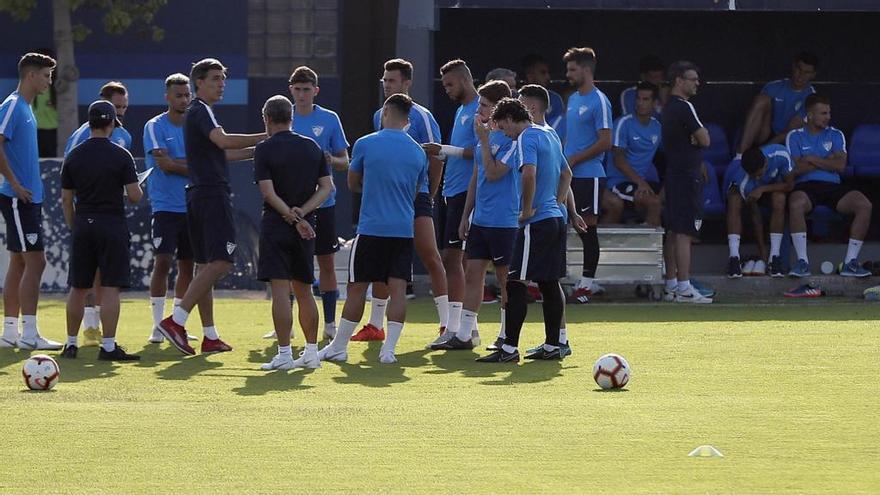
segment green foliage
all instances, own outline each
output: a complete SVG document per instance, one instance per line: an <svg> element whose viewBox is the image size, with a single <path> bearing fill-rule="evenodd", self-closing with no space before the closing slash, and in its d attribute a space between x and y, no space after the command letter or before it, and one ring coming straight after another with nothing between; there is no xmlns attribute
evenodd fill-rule
<svg viewBox="0 0 880 495"><path fill-rule="evenodd" d="M15 21L20 22L27 21L30 17L31 13L36 6L36 0L0 0L0 12L8 12Z"/></svg>
<svg viewBox="0 0 880 495"><path fill-rule="evenodd" d="M119 35L128 31L132 31L156 42L160 42L164 37L165 31L154 24L156 12L167 4L167 0L70 0L71 11L84 10L92 10L103 13L101 20L104 31L113 35ZM8 12L14 20L21 22L28 20L38 4L36 0L0 0L0 11ZM92 33L92 28L83 23L78 23L73 26L73 34L76 41L81 42Z"/></svg>

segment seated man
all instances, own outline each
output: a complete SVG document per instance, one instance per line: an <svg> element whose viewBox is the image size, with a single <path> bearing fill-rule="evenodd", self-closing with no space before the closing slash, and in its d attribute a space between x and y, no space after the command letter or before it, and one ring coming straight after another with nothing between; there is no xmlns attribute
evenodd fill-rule
<svg viewBox="0 0 880 495"><path fill-rule="evenodd" d="M621 117L614 123L613 146L613 161L609 163L607 187L612 194L604 194L602 199L603 223L619 223L625 207L633 207L638 211L644 213L645 223L652 226L660 226L661 207L659 178L653 163L653 158L660 144L661 127L659 121L652 115L657 97L657 86L647 82L640 82L637 87L635 113Z"/></svg>
<svg viewBox="0 0 880 495"><path fill-rule="evenodd" d="M664 83L666 66L660 58L655 55L646 55L639 60L639 81L650 83L658 88ZM636 111L636 105L638 84L623 90L620 95L621 116L629 115ZM662 107L660 103L662 99L657 98L654 102L654 110L653 115L658 118Z"/></svg>
<svg viewBox="0 0 880 495"><path fill-rule="evenodd" d="M754 146L744 153L741 161L735 161L730 165L736 168L728 183L724 184L727 197L727 217L728 239L730 256L727 274L728 278L739 278L743 276L739 250L742 227L741 211L744 204L749 207L761 258L769 260L770 273L772 277L784 277L780 250L784 226L786 197L794 182L788 179L793 167L789 153L783 145L771 144L759 148ZM763 236L763 220L760 206L771 208L770 227L770 253L768 258Z"/></svg>
<svg viewBox="0 0 880 495"><path fill-rule="evenodd" d="M791 77L767 83L755 98L746 117L742 137L737 149L736 159L739 159L744 151L752 147L768 143L783 143L788 132L802 127L805 114L805 99L816 91L810 83L815 76L818 68L818 58L813 53L801 52L794 59Z"/></svg>
<svg viewBox="0 0 880 495"><path fill-rule="evenodd" d="M565 120L566 106L560 94L550 89L551 80L550 73L549 64L545 58L537 54L529 54L524 57L522 63L526 84L534 84L539 85L547 89L549 97L549 104L545 116L546 123L554 129L561 140L565 140Z"/></svg>
<svg viewBox="0 0 880 495"><path fill-rule="evenodd" d="M786 145L795 164L792 175L795 179L795 185L789 199L789 210L791 237L798 259L797 264L788 275L795 277L805 277L811 275L807 252L806 224L805 215L819 205L824 205L840 213L853 216L848 247L840 275L852 277L868 277L872 273L858 264L858 256L870 224L872 205L866 196L860 192L841 185L840 173L844 170L847 160L844 134L829 125L831 112L829 98L818 95L810 95L806 100L806 124L801 128L790 132L786 139Z"/></svg>

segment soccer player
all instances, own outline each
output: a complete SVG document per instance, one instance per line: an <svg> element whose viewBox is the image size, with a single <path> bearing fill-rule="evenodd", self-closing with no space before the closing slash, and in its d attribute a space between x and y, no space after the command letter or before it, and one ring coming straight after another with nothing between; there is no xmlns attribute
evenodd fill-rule
<svg viewBox="0 0 880 495"><path fill-rule="evenodd" d="M173 306L179 305L193 277L194 269L193 254L187 225L185 189L189 183L183 127L186 110L191 101L189 79L185 74L177 73L168 76L165 81L165 99L168 104L167 110L151 119L145 125L143 138L146 169L153 169L147 180L152 215L151 232L154 251L154 263L150 283L150 302L153 320L153 330L148 342L161 344L165 339L157 328L164 316L168 279L174 255L177 259L177 273L174 290ZM188 335L188 340L198 340L195 336Z"/></svg>
<svg viewBox="0 0 880 495"><path fill-rule="evenodd" d="M794 190L789 197L789 216L791 236L798 260L788 275L795 277L805 277L811 275L807 251L806 224L805 215L818 205L824 205L842 214L853 217L850 229L849 243L840 275L850 277L867 277L872 274L858 263L858 257L870 224L873 203L860 191L850 189L842 185L840 175L847 163L846 141L842 131L830 126L831 112L830 98L818 95L809 95L806 100L806 124L801 128L790 132L786 138L786 145L795 165L792 175L795 180Z"/></svg>
<svg viewBox="0 0 880 495"><path fill-rule="evenodd" d="M0 347L16 347L27 350L58 350L61 344L44 338L39 333L36 318L41 278L46 262L44 251L42 229L42 206L44 195L39 163L36 120L30 105L38 94L48 89L56 63L51 57L35 53L26 53L18 62L19 82L17 88L0 105L0 174L5 179L0 187L0 206L6 225L6 236L9 259L3 291L4 323ZM22 334L19 336L19 318L21 314Z"/></svg>
<svg viewBox="0 0 880 495"><path fill-rule="evenodd" d="M310 138L291 131L292 104L286 97L278 95L268 99L263 108L263 118L269 138L256 146L254 153L254 178L264 198L259 247L258 278L271 284L273 321L278 339L278 353L272 360L260 367L264 370L320 367L317 347L318 311L310 290L314 275L313 263L316 233L310 223L315 221L315 212L330 195L333 188L326 151ZM290 344L292 321L291 286L295 297L299 302L299 320L306 342L303 355L294 361Z"/></svg>
<svg viewBox="0 0 880 495"><path fill-rule="evenodd" d="M479 100L470 70L463 60L457 59L448 62L440 68L441 82L449 98L460 105L457 109L448 146L432 143L422 145L429 156L437 156L446 159L443 181L443 201L436 210L438 242L441 248L443 263L446 272L449 300L449 317L446 329L431 345L438 344L450 338L457 333L460 323L465 286L463 261L462 240L458 235L467 195L467 190L474 167L474 151L477 141L472 120L477 112ZM479 338L477 333L471 338Z"/></svg>
<svg viewBox="0 0 880 495"><path fill-rule="evenodd" d="M365 200L361 207L356 237L350 253L348 293L336 337L319 352L319 359L343 362L347 360L347 345L363 314L367 288L371 282L382 282L388 285L390 296L388 311L387 335L379 354L379 362L387 364L396 362L395 349L403 329L406 313L406 285L411 276L411 269L415 213L414 204L418 190L427 180L427 158L425 153L404 129L409 123L412 101L408 95L396 94L386 99L383 109L381 130L361 138L354 144L348 179L349 190L363 193Z"/></svg>
<svg viewBox="0 0 880 495"><path fill-rule="evenodd" d="M214 284L232 269L235 249L235 227L230 195L228 160L243 160L253 156L253 146L265 138L266 134L228 134L218 122L211 107L223 98L227 70L219 60L208 58L195 63L190 71L190 79L195 87L195 97L185 113L184 136L186 153L191 185L187 193L187 222L196 265L196 274L179 305L159 325L159 330L171 344L185 355L195 355L195 350L189 345L185 325L192 310L198 302L203 325L213 321L213 314L205 315L202 311L212 309L212 291ZM215 326L211 325L203 327L204 337L200 348L203 354L232 351L231 347L221 340Z"/></svg>
<svg viewBox="0 0 880 495"><path fill-rule="evenodd" d="M313 139L323 151L326 161L333 171L343 172L347 171L349 162L348 143L338 114L313 103L320 90L317 73L308 67L302 65L294 70L289 79L289 90L295 105L292 128L295 133ZM336 330L336 307L338 292L334 258L339 246L335 223L336 190L333 186L325 202L316 210L316 216L314 252L317 258L319 269L319 288L321 295L324 319L323 336L328 339L332 339ZM331 174L328 180L333 183Z"/></svg>
<svg viewBox="0 0 880 495"><path fill-rule="evenodd" d="M739 251L742 227L742 211L744 204L749 207L761 258L768 260L769 272L772 277L784 277L780 252L783 234L787 193L792 189L793 183L789 176L793 168L790 154L784 145L770 144L759 148L754 146L744 153L741 162L734 161L733 165L736 169L729 183L725 185L727 197L727 221L729 252L728 278L742 278L742 271ZM768 259L763 233L763 221L760 206L770 207L771 211L770 224L770 251Z"/></svg>
<svg viewBox="0 0 880 495"><path fill-rule="evenodd" d="M507 84L512 94L517 95L517 73L511 69L499 67L489 71L486 75L485 80L486 82L497 81L495 80L503 81Z"/></svg>
<svg viewBox="0 0 880 495"><path fill-rule="evenodd" d="M815 78L819 64L817 55L809 52L800 52L793 59L791 77L767 83L755 98L747 114L741 140L738 146L736 158L740 158L742 153L751 147L769 143L780 144L784 142L788 133L803 126L806 114L805 101L808 96L815 93L815 88L809 83Z"/></svg>
<svg viewBox="0 0 880 495"><path fill-rule="evenodd" d="M639 60L639 82L647 82L658 88L658 93L653 102L652 108L653 116L659 117L661 108L659 96L659 88L664 83L665 71L666 66L658 56L654 55L646 55ZM636 111L637 103L637 95L639 84L623 89L620 95L621 116L629 115Z"/></svg>
<svg viewBox="0 0 880 495"><path fill-rule="evenodd" d="M659 195L660 187L658 174L653 162L654 156L661 143L661 128L659 120L653 116L658 88L652 84L647 82L639 82L635 97L635 112L620 117L614 124L612 159L607 171L608 179L606 186L610 193L603 196L602 205L603 212L602 223L619 223L625 207L633 207L644 215L645 223L651 226L659 227L661 222L661 213L662 203Z"/></svg>
<svg viewBox="0 0 880 495"><path fill-rule="evenodd" d="M612 146L612 114L610 101L594 84L596 61L595 51L590 47L570 48L564 55L567 78L576 91L569 96L566 117L566 138L564 152L573 173L571 186L578 211L589 228L586 232L579 234L583 244L583 267L582 274L570 298L570 302L585 303L592 294L601 292L602 288L593 282L600 255L599 241L596 227L600 213L600 197L605 176L603 161L606 152L610 151Z"/></svg>
<svg viewBox="0 0 880 495"><path fill-rule="evenodd" d="M566 125L565 120L566 106L561 96L556 92L549 89L550 79L549 63L540 55L536 54L528 54L522 61L526 84L533 84L542 86L548 91L549 97L549 105L546 112L545 119L548 124L556 131L561 140L565 140L565 135Z"/></svg>
<svg viewBox="0 0 880 495"><path fill-rule="evenodd" d="M435 158L429 162L429 183L421 186L415 201L414 240L415 250L429 274L440 326L440 336L447 328L449 316L449 301L445 269L437 247L437 243L433 220L434 212L433 200L439 187L443 171L443 163ZM388 290L385 284L376 282L372 286L371 310L369 323L351 338L356 341L384 340L384 321L388 300ZM397 93L409 95L413 74L413 67L410 62L402 59L392 59L384 63L382 82L385 99ZM410 125L405 130L418 144L442 142L439 126L431 112L414 101L409 116ZM383 107L374 112L373 122L375 131L382 130L381 119Z"/></svg>
<svg viewBox="0 0 880 495"><path fill-rule="evenodd" d="M459 230L459 237L466 240L465 246L467 255L466 266L464 303L458 332L445 341L431 346L435 350L474 349L472 337L482 300L485 273L490 263L494 265L498 282L501 287L502 321L507 300L506 287L507 273L518 228L517 222L519 213L518 174L512 170L515 166L515 147L512 139L490 126L492 111L501 98L511 98L511 89L505 81L495 80L486 83L478 89L479 99L478 113L473 122L478 141L475 151L475 166L470 182Z"/></svg>
<svg viewBox="0 0 880 495"><path fill-rule="evenodd" d="M562 359L559 336L565 302L559 280L564 274L565 229L560 205L569 193L571 175L557 142L547 129L533 125L528 112L520 101L507 98L501 100L494 109L492 119L497 127L508 137L517 140L518 165L521 177L519 225L507 285L508 303L505 341L501 348L476 360L480 362L518 362L520 355L518 351L519 338L528 309L526 282L531 280L537 282L542 293L545 331L545 344L527 355L525 359Z"/></svg>
<svg viewBox="0 0 880 495"><path fill-rule="evenodd" d="M67 342L61 354L63 358L76 358L78 349L77 336L83 315L86 295L92 287L97 271L101 270L103 287L102 338L98 359L110 361L137 361L141 356L129 354L115 342L120 309L119 289L128 287L130 282L129 234L125 218L124 193L132 203L140 201L143 195L132 156L127 150L110 141L113 128L120 125L113 105L105 100L98 100L89 105L88 117L91 138L72 149L64 161L61 172L62 192L62 205L66 222L72 231L72 248L69 272L70 291L67 304Z"/></svg>
<svg viewBox="0 0 880 495"><path fill-rule="evenodd" d="M674 298L675 302L711 303L713 299L702 296L690 283L691 246L693 238L697 237L702 223L703 181L701 149L710 145L708 130L700 122L693 104L688 100L696 95L699 84L698 68L689 61L677 61L670 66L669 79L672 84L669 100L664 107L661 116L662 138L667 160L665 183L665 217L667 233L672 239L669 244L674 250L666 258L667 286L675 285Z"/></svg>

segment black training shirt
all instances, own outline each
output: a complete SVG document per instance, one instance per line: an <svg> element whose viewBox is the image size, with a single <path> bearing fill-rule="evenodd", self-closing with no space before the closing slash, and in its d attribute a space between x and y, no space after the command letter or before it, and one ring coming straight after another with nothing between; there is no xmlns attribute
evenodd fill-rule
<svg viewBox="0 0 880 495"><path fill-rule="evenodd" d="M666 171L667 175L699 175L702 159L702 152L700 147L692 144L691 139L692 134L703 127L692 104L676 95L671 94L661 113L662 141L666 157L667 166Z"/></svg>
<svg viewBox="0 0 880 495"><path fill-rule="evenodd" d="M271 180L277 195L289 206L301 206L315 193L319 179L330 174L323 152L314 140L290 131L278 132L257 145L254 154L254 179L256 183L263 180ZM280 218L280 214L268 203L264 203L263 208L264 215L274 215Z"/></svg>
<svg viewBox="0 0 880 495"><path fill-rule="evenodd" d="M61 181L63 189L75 190L76 213L106 213L124 215L123 189L127 184L137 183L137 173L132 155L125 149L111 142L108 138L92 137L73 149L64 160L61 171Z"/></svg>
<svg viewBox="0 0 880 495"><path fill-rule="evenodd" d="M229 181L229 174L225 151L216 145L209 137L212 130L221 127L215 117L211 107L199 98L194 98L190 104L185 114L184 137L189 175L192 187L196 188L219 187L228 187Z"/></svg>

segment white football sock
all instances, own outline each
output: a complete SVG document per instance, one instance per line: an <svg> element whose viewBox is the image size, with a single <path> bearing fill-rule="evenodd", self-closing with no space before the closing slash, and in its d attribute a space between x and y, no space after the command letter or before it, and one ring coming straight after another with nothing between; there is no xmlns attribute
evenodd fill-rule
<svg viewBox="0 0 880 495"><path fill-rule="evenodd" d="M462 310L459 328L456 333L457 338L462 341L466 342L471 340L473 331L475 329L476 323L477 313L466 310Z"/></svg>
<svg viewBox="0 0 880 495"><path fill-rule="evenodd" d="M101 306L97 305L93 307L95 311L94 314L94 319L93 324L94 322L94 328L99 328L101 325Z"/></svg>
<svg viewBox="0 0 880 495"><path fill-rule="evenodd" d="M505 344L502 345L502 349L504 352L511 353L516 352L518 348Z"/></svg>
<svg viewBox="0 0 880 495"><path fill-rule="evenodd" d="M116 347L115 341L115 337L103 337L102 340L101 347L107 352L112 352Z"/></svg>
<svg viewBox="0 0 880 495"><path fill-rule="evenodd" d="M95 322L97 321L95 316L96 312L94 307L88 306L84 308L83 325L87 328L97 328L98 326Z"/></svg>
<svg viewBox="0 0 880 495"><path fill-rule="evenodd" d="M304 355L309 356L314 355L316 358L318 349L317 343L306 343L304 351Z"/></svg>
<svg viewBox="0 0 880 495"><path fill-rule="evenodd" d="M676 279L667 279L665 282L665 289L668 291L672 291L676 289L678 285L678 280Z"/></svg>
<svg viewBox="0 0 880 495"><path fill-rule="evenodd" d="M740 235L736 234L729 234L728 236L729 256L739 258L740 256Z"/></svg>
<svg viewBox="0 0 880 495"><path fill-rule="evenodd" d="M452 334L457 333L459 326L460 328L462 309L462 302L449 302L449 319L448 324L446 328L446 333Z"/></svg>
<svg viewBox="0 0 880 495"><path fill-rule="evenodd" d="M501 308L500 330L499 333L498 338L502 339L506 339L506 308Z"/></svg>
<svg viewBox="0 0 880 495"><path fill-rule="evenodd" d="M440 328L445 328L448 326L449 316L449 304L448 295L442 295L434 298L435 306L438 312L439 324Z"/></svg>
<svg viewBox="0 0 880 495"><path fill-rule="evenodd" d="M780 251L783 234L781 233L770 233L770 255L771 259L775 256L780 256Z"/></svg>
<svg viewBox="0 0 880 495"><path fill-rule="evenodd" d="M385 312L389 298L381 299L374 297L371 303L371 313L369 323L370 324L379 329L384 329Z"/></svg>
<svg viewBox="0 0 880 495"><path fill-rule="evenodd" d="M175 323L181 326L185 326L189 316L189 312L185 311L182 307L178 306L173 308L172 318Z"/></svg>
<svg viewBox="0 0 880 495"><path fill-rule="evenodd" d="M806 232L798 232L796 233L791 233L791 237L798 259L802 259L809 262L807 255L807 236Z"/></svg>
<svg viewBox="0 0 880 495"><path fill-rule="evenodd" d="M398 341L402 333L404 324L402 322L388 321L386 334L386 338L381 348L380 353L381 354L385 352L394 352Z"/></svg>
<svg viewBox="0 0 880 495"><path fill-rule="evenodd" d="M350 321L344 318L340 318L336 335L329 345L338 350L345 350L356 327L359 322Z"/></svg>
<svg viewBox="0 0 880 495"><path fill-rule="evenodd" d="M852 260L857 259L859 255L860 250L864 242L861 240L850 238L845 259L845 262L848 263Z"/></svg>
<svg viewBox="0 0 880 495"><path fill-rule="evenodd" d="M561 344L565 344L568 342L567 333L567 329L563 326L560 330L559 343Z"/></svg>
<svg viewBox="0 0 880 495"><path fill-rule="evenodd" d="M68 336L67 339L66 344L70 346L74 346L78 347L78 336Z"/></svg>
<svg viewBox="0 0 880 495"><path fill-rule="evenodd" d="M594 278L582 277L581 277L578 283L577 288L578 289L588 289L592 287Z"/></svg>
<svg viewBox="0 0 880 495"><path fill-rule="evenodd" d="M174 298L173 299L173 307L179 307L182 301L182 298L178 298L176 297Z"/></svg>
<svg viewBox="0 0 880 495"><path fill-rule="evenodd" d="M154 326L158 326L164 317L165 301L165 297L150 297L150 301L152 314L153 318Z"/></svg>
<svg viewBox="0 0 880 495"><path fill-rule="evenodd" d="M207 326L203 328L203 333L206 339L215 340L219 339L219 335L217 331L215 326Z"/></svg>
<svg viewBox="0 0 880 495"><path fill-rule="evenodd" d="M278 348L278 354L281 355L292 356L292 350L291 345L283 346L279 345Z"/></svg>
<svg viewBox="0 0 880 495"><path fill-rule="evenodd" d="M19 333L19 321L17 317L4 317L3 337L9 340L17 340Z"/></svg>
<svg viewBox="0 0 880 495"><path fill-rule="evenodd" d="M736 154L733 160L742 160L742 153L736 153Z"/></svg>
<svg viewBox="0 0 880 495"><path fill-rule="evenodd" d="M678 293L685 293L689 291L691 287L690 281L688 280L680 280L677 285L677 289L676 289Z"/></svg>
<svg viewBox="0 0 880 495"><path fill-rule="evenodd" d="M37 326L37 319L36 315L21 315L22 329L22 340L31 340L35 339L39 337Z"/></svg>

